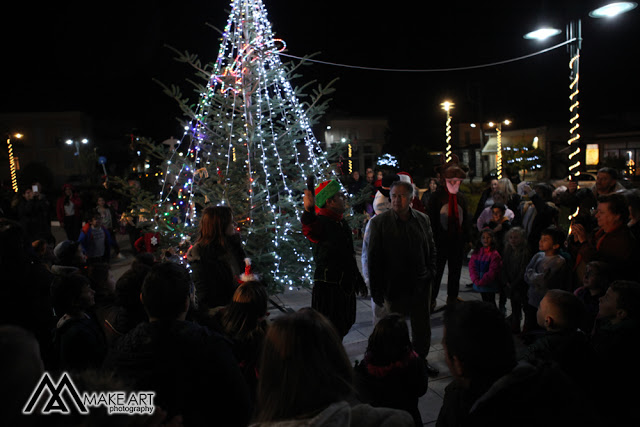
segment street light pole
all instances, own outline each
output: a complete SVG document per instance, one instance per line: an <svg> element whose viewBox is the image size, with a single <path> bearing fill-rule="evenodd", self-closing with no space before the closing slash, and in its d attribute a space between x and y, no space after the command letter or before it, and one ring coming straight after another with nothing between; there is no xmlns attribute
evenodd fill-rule
<svg viewBox="0 0 640 427"><path fill-rule="evenodd" d="M569 63L570 77L569 94L570 105L569 109L570 113L569 125L570 125L568 144L570 148L570 152L568 156L569 164L568 168L569 172L569 180L577 180L580 173L580 168L581 163L578 156L581 151L580 145L579 122L579 101L578 97L579 93L579 72L580 52L582 40L581 31L581 19L571 21L567 28L567 39L574 41L568 45L570 59Z"/></svg>
<svg viewBox="0 0 640 427"><path fill-rule="evenodd" d="M445 135L446 139L446 155L445 153L447 163L451 161L452 157L451 144L451 118L450 111L455 104L448 101L444 101L441 105L443 110L446 111L447 118L446 123L446 131Z"/></svg>

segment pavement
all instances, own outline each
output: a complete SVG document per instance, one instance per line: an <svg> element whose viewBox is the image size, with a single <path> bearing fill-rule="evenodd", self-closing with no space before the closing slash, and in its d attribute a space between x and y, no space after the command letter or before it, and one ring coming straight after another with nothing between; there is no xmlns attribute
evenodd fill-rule
<svg viewBox="0 0 640 427"><path fill-rule="evenodd" d="M444 351L441 343L443 332L443 310L434 312L431 317L432 337L430 350L427 358L430 364L441 371L437 377L430 378L427 393L419 399L419 406L424 426L434 426L444 398L444 389L453 379L445 361ZM343 344L352 363L363 358L369 336L373 330L372 300L368 297L358 297L356 305L356 321L350 331L343 339ZM272 319L288 312L292 312L311 305L311 290L303 288L293 288L279 294L271 295L269 311ZM118 234L116 237L121 249L121 256L114 258L111 263L112 271L116 279L129 268L133 259L133 252L130 247L128 236ZM464 285L471 282L467 265L463 265L461 275L459 296L464 300L481 300L480 294L472 291ZM449 270L445 269L437 300L437 308L444 307L447 296L446 283ZM52 230L57 242L65 240L64 232L54 221ZM361 268L360 255L358 251L357 258L359 267ZM510 314L510 304L507 304L507 315ZM514 337L517 345L521 343Z"/></svg>

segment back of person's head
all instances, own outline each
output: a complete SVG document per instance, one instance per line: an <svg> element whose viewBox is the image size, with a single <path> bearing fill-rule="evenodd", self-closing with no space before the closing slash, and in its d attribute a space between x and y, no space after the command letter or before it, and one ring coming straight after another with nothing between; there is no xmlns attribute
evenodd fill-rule
<svg viewBox="0 0 640 427"><path fill-rule="evenodd" d="M367 355L368 360L371 364L379 366L385 366L404 359L412 349L408 327L404 316L396 313L391 313L378 321L368 340Z"/></svg>
<svg viewBox="0 0 640 427"><path fill-rule="evenodd" d="M607 195L598 197L598 203L608 203L608 209L612 214L616 215L620 215L620 223L626 224L629 218L629 212L627 198L623 194L619 193L612 193Z"/></svg>
<svg viewBox="0 0 640 427"><path fill-rule="evenodd" d="M640 320L640 282L621 280L617 280L610 284L610 289L617 294L616 308L624 310L626 313L626 319Z"/></svg>
<svg viewBox="0 0 640 427"><path fill-rule="evenodd" d="M506 203L507 199L506 194L499 190L497 190L492 193L492 198L494 202L500 204L504 205Z"/></svg>
<svg viewBox="0 0 640 427"><path fill-rule="evenodd" d="M640 189L625 190L624 194L627 200L628 205L630 210L630 215L636 218L640 217Z"/></svg>
<svg viewBox="0 0 640 427"><path fill-rule="evenodd" d="M222 320L223 326L227 333L240 339L256 329L261 319L264 319L267 313L268 295L266 287L261 283L257 281L248 281L241 284L234 293L231 303L225 308Z"/></svg>
<svg viewBox="0 0 640 427"><path fill-rule="evenodd" d="M78 252L79 242L70 240L66 240L61 242L56 246L54 250L54 254L57 260L57 264L64 266L77 266L80 262L78 256Z"/></svg>
<svg viewBox="0 0 640 427"><path fill-rule="evenodd" d="M550 226L541 231L541 235L545 235L551 237L554 245L556 244L562 246L564 242L566 237L564 232L560 229L554 226Z"/></svg>
<svg viewBox="0 0 640 427"><path fill-rule="evenodd" d="M573 293L558 289L551 289L545 294L544 298L547 304L547 313L543 313L544 316L550 316L553 320L553 324L548 328L554 330L576 330L582 325L585 313L584 305L581 302ZM545 327L546 325L540 325Z"/></svg>
<svg viewBox="0 0 640 427"><path fill-rule="evenodd" d="M136 268L140 265L147 267L151 268L156 262L155 258L154 258L153 254L146 252L136 254L132 263L132 268Z"/></svg>
<svg viewBox="0 0 640 427"><path fill-rule="evenodd" d="M540 197L546 202L551 201L554 189L555 188L551 185L547 183L536 183L533 188Z"/></svg>
<svg viewBox="0 0 640 427"><path fill-rule="evenodd" d="M298 418L306 414L313 415L333 403L346 399L352 391L353 374L351 365L338 334L332 324L321 313L309 308L304 308L297 312L278 317L270 324L265 340L259 365L258 400L258 411L257 420L263 422Z"/></svg>
<svg viewBox="0 0 640 427"><path fill-rule="evenodd" d="M446 355L451 361L455 357L460 361L463 367L463 376L472 380L478 379L482 381L497 379L512 369L516 363L516 353L511 331L501 312L493 305L479 301L469 301L447 306L444 315L444 326L445 330L443 341L446 347Z"/></svg>
<svg viewBox="0 0 640 427"><path fill-rule="evenodd" d="M121 275L116 282L116 300L118 305L128 310L140 309L142 305L140 301L140 296L144 280L152 267L142 264L136 266L132 265L132 267Z"/></svg>
<svg viewBox="0 0 640 427"><path fill-rule="evenodd" d="M201 217L199 225L199 237L198 241L204 245L214 242L224 247L226 231L229 225L233 220L233 215L231 209L227 206L206 207Z"/></svg>
<svg viewBox="0 0 640 427"><path fill-rule="evenodd" d="M44 370L43 363L40 356L39 344L33 335L25 329L15 326L4 325L0 327L0 379L0 399L3 417L3 424L10 426L25 425L26 419L22 414L22 410L36 386ZM27 425L36 424L34 420Z"/></svg>
<svg viewBox="0 0 640 427"><path fill-rule="evenodd" d="M68 274L60 274L55 277L51 286L51 291L52 303L58 317L64 314L76 314L83 311L87 308L83 304L81 300L81 296L85 287L90 287L90 282L88 278L78 273L72 273Z"/></svg>
<svg viewBox="0 0 640 427"><path fill-rule="evenodd" d="M164 320L172 320L177 318L188 310L188 302L190 298L192 283L188 270L184 267L178 264L170 262L164 262L155 265L147 275L143 282L141 296L142 302L149 317Z"/></svg>

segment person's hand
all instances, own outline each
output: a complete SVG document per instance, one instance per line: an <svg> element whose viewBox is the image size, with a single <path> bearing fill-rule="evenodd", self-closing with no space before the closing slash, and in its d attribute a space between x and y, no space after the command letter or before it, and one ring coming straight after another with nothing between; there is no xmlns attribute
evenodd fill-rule
<svg viewBox="0 0 640 427"><path fill-rule="evenodd" d="M311 190L305 189L303 199L304 207L307 212L313 213L315 208L315 196Z"/></svg>
<svg viewBox="0 0 640 427"><path fill-rule="evenodd" d="M586 240L586 230L585 230L583 225L581 224L573 224L571 229L571 233L574 237L574 239L580 243L584 243Z"/></svg>
<svg viewBox="0 0 640 427"><path fill-rule="evenodd" d="M570 193L574 193L577 189L578 186L577 181L573 180L569 181L567 186L568 190Z"/></svg>

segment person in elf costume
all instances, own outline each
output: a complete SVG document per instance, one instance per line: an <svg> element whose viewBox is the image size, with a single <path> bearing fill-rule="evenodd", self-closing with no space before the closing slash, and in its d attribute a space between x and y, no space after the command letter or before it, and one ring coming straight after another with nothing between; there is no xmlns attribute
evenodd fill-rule
<svg viewBox="0 0 640 427"><path fill-rule="evenodd" d="M314 282L312 293L312 307L324 315L333 323L342 338L346 335L355 321L356 313L356 292L366 297L367 291L364 280L357 266L351 228L343 218L345 210L345 199L337 180L324 181L315 188L315 195L307 188L303 198L305 210L301 217L303 234L313 243L313 251L315 263Z"/></svg>
<svg viewBox="0 0 640 427"><path fill-rule="evenodd" d="M437 253L436 275L431 300L432 312L435 308L439 287L442 280L445 266L448 262L447 295L447 305L457 303L458 297L461 271L465 249L469 247L470 237L470 218L467 208L467 202L463 194L459 190L460 184L466 177L467 167L459 162L458 157L454 154L449 162L445 162L443 157L441 166L436 168L441 184L438 189L430 198L426 209L431 221Z"/></svg>

